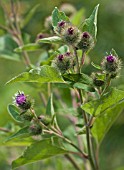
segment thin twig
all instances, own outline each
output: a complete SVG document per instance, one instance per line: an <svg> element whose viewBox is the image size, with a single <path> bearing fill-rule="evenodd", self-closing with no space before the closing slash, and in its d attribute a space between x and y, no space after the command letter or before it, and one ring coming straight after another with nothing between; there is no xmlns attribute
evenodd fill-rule
<svg viewBox="0 0 124 170"><path fill-rule="evenodd" d="M0 127L0 131L7 132L12 132L8 129Z"/></svg>

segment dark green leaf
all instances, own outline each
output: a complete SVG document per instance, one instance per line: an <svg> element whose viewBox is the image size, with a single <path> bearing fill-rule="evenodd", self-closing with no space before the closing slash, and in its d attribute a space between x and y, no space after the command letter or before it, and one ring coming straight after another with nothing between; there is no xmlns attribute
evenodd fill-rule
<svg viewBox="0 0 124 170"><path fill-rule="evenodd" d="M78 82L90 85L94 84L93 83L92 77L91 79L88 75L81 73L83 74L67 74L63 75L64 79L67 81L71 81L77 83Z"/></svg>
<svg viewBox="0 0 124 170"><path fill-rule="evenodd" d="M33 69L29 72L25 72L21 74L16 77L15 77L6 83L7 84L13 83L16 82L33 82L42 83L55 82L53 83L58 82L64 82L64 81L57 70L53 67L45 65L43 66L41 66L38 71L38 69Z"/></svg>
<svg viewBox="0 0 124 170"><path fill-rule="evenodd" d="M22 120L20 116L20 113L19 113L17 108L13 105L9 104L7 110L8 108L8 111L10 115L14 120L18 122L22 122Z"/></svg>
<svg viewBox="0 0 124 170"><path fill-rule="evenodd" d="M58 24L58 22L63 21L61 20L69 22L69 18L66 16L64 12L59 11L57 7L56 6L52 13L52 23L53 27L56 27Z"/></svg>
<svg viewBox="0 0 124 170"><path fill-rule="evenodd" d="M12 162L12 168L14 169L23 165L35 162L41 160L52 157L57 155L62 154L68 153L68 151L63 149L64 148L60 148L58 144L58 148L51 139L44 139L46 140L39 141L35 143L34 143L28 147L27 148L24 152L22 156Z"/></svg>
<svg viewBox="0 0 124 170"><path fill-rule="evenodd" d="M14 50L16 52L29 51L33 51L42 50L41 45L34 43L29 43L31 44L27 44L19 47Z"/></svg>
<svg viewBox="0 0 124 170"><path fill-rule="evenodd" d="M113 107L114 108L108 108L110 109L106 110L104 114L102 114L98 117L97 118L94 123L92 129L92 133L93 135L99 143L102 141L105 135L108 131L114 122L122 111L124 107L124 101L120 104L118 104Z"/></svg>
<svg viewBox="0 0 124 170"><path fill-rule="evenodd" d="M115 89L112 89L111 92L110 92L99 99L92 101L89 102L83 105L82 104L82 109L88 113L95 116L101 114L105 113L108 110L106 109L112 108L114 107L122 101L124 100L124 91L119 90Z"/></svg>
<svg viewBox="0 0 124 170"><path fill-rule="evenodd" d="M84 21L83 26L83 31L87 31L88 32L93 36L94 40L96 40L97 30L97 17L99 5L99 3L94 9L90 17Z"/></svg>
<svg viewBox="0 0 124 170"><path fill-rule="evenodd" d="M58 44L59 43L63 43L63 42L62 38L61 38L57 36L52 36L54 37L51 37L40 39L36 42L40 44L43 43L53 43Z"/></svg>
<svg viewBox="0 0 124 170"><path fill-rule="evenodd" d="M82 89L88 92L95 92L95 89L91 86L81 83L76 83L72 86L79 89Z"/></svg>
<svg viewBox="0 0 124 170"><path fill-rule="evenodd" d="M15 138L17 138L21 136L24 137L26 136L27 138L29 135L29 126L27 126L23 128L19 130L19 131L12 135L7 138L6 139L4 142L7 142Z"/></svg>

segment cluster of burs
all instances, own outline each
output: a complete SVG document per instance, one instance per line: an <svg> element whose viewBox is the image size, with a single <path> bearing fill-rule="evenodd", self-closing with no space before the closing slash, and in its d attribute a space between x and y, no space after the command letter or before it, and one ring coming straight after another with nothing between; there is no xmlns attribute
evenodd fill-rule
<svg viewBox="0 0 124 170"><path fill-rule="evenodd" d="M55 30L54 30L56 34L62 38L64 43L69 46L73 50L77 50L75 51L81 50L85 54L93 48L95 44L94 40L92 36L89 32L81 32L77 27L73 26L70 22L60 21L57 26ZM106 80L106 77L110 79L116 78L118 75L119 71L121 68L121 62L117 55L113 55L112 52L109 55L105 56L102 62L101 63L101 68L100 72L96 73L92 73L92 77L94 82L94 85L99 86L105 85L104 84ZM68 52L64 54L60 54L53 60L52 65L53 66L57 68L62 74L69 73L69 71L72 71L74 74L74 67L77 64L75 60L75 54L68 51ZM83 63L79 63L80 66Z"/></svg>
<svg viewBox="0 0 124 170"><path fill-rule="evenodd" d="M32 135L38 135L42 133L42 128L41 124L45 126L48 126L51 122L51 118L47 116L42 115L38 116L36 115L34 110L33 108L34 102L29 96L24 94L24 92L22 92L18 91L13 98L14 100L14 104L19 108L20 114L19 116L23 123L27 124L29 127L29 134Z"/></svg>

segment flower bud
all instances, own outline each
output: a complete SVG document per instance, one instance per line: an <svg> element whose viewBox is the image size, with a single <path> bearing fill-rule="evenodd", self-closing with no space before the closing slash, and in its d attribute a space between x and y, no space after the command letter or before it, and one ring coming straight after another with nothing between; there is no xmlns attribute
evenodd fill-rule
<svg viewBox="0 0 124 170"><path fill-rule="evenodd" d="M36 38L36 41L40 39L46 38L50 36L49 35L45 33L39 33Z"/></svg>
<svg viewBox="0 0 124 170"><path fill-rule="evenodd" d="M28 100L28 96L25 95L24 92L17 91L19 92L17 93L16 93L14 98L14 102L16 105L17 106L24 111L30 109L31 107L31 103L29 99Z"/></svg>
<svg viewBox="0 0 124 170"><path fill-rule="evenodd" d="M74 61L73 57L70 52L68 52L64 54L60 54L53 60L52 65L52 66L56 68L63 74L68 70L73 67L75 62Z"/></svg>
<svg viewBox="0 0 124 170"><path fill-rule="evenodd" d="M61 34L62 30L63 29L64 29L67 24L65 21L60 21L60 23L59 21L56 29L55 32L59 34Z"/></svg>
<svg viewBox="0 0 124 170"><path fill-rule="evenodd" d="M25 113L21 115L21 119L24 121L29 121L29 122L33 119L33 115L32 115L28 113Z"/></svg>
<svg viewBox="0 0 124 170"><path fill-rule="evenodd" d="M29 133L32 135L40 135L42 132L42 127L38 124L32 124L29 128Z"/></svg>
<svg viewBox="0 0 124 170"><path fill-rule="evenodd" d="M109 56L106 56L103 60L101 64L102 68L105 73L110 75L110 78L115 78L118 74L118 73L121 68L121 62L119 58L112 55L107 55Z"/></svg>
<svg viewBox="0 0 124 170"><path fill-rule="evenodd" d="M67 16L69 16L73 15L76 11L75 7L71 4L67 3L65 3L61 5L60 10L64 12Z"/></svg>
<svg viewBox="0 0 124 170"><path fill-rule="evenodd" d="M77 46L78 49L82 49L83 51L87 51L93 47L94 43L92 36L87 32L83 32L82 37L81 35L81 39Z"/></svg>
<svg viewBox="0 0 124 170"><path fill-rule="evenodd" d="M105 75L104 75L100 73L92 73L93 82L96 87L100 87L104 85L105 81Z"/></svg>
<svg viewBox="0 0 124 170"><path fill-rule="evenodd" d="M48 126L51 122L51 118L47 116L42 115L37 118L46 126Z"/></svg>
<svg viewBox="0 0 124 170"><path fill-rule="evenodd" d="M79 32L78 28L75 27L69 24L63 29L62 28L61 35L62 37L65 42L70 45L75 46L79 43L80 39L80 34L81 36L80 30Z"/></svg>
<svg viewBox="0 0 124 170"><path fill-rule="evenodd" d="M50 16L48 16L45 20L44 24L45 28L49 31L53 31L52 21L52 17Z"/></svg>

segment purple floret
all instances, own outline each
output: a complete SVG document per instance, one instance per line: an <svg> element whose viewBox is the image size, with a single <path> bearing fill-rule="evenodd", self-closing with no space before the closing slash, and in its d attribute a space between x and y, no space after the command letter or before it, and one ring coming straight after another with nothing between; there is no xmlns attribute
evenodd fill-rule
<svg viewBox="0 0 124 170"><path fill-rule="evenodd" d="M26 96L22 93L20 94L18 94L15 99L17 105L21 105L25 103L26 101Z"/></svg>
<svg viewBox="0 0 124 170"><path fill-rule="evenodd" d="M64 57L61 53L58 57L59 61L62 61Z"/></svg>
<svg viewBox="0 0 124 170"><path fill-rule="evenodd" d="M58 24L59 27L63 27L65 25L65 21L60 21Z"/></svg>
<svg viewBox="0 0 124 170"><path fill-rule="evenodd" d="M106 59L108 62L113 63L114 62L116 58L114 56L110 55L106 57Z"/></svg>
<svg viewBox="0 0 124 170"><path fill-rule="evenodd" d="M82 36L84 37L82 38L89 38L90 36L88 32L84 32Z"/></svg>
<svg viewBox="0 0 124 170"><path fill-rule="evenodd" d="M70 27L68 29L68 33L69 35L73 35L74 31L74 28Z"/></svg>
<svg viewBox="0 0 124 170"><path fill-rule="evenodd" d="M66 56L70 56L71 53L70 52L66 52L65 56L66 54Z"/></svg>

